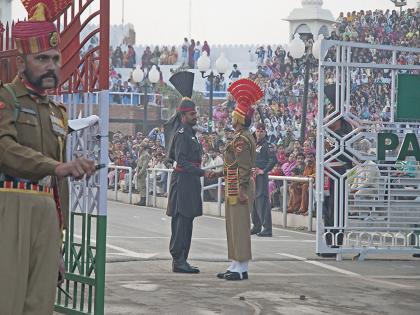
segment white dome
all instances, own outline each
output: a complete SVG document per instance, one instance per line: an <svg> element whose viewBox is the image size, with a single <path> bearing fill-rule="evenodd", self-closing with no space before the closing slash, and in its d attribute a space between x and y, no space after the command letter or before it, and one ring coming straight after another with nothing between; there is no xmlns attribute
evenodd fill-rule
<svg viewBox="0 0 420 315"><path fill-rule="evenodd" d="M323 0L302 0L302 4L303 8L305 6L322 6L323 4Z"/></svg>

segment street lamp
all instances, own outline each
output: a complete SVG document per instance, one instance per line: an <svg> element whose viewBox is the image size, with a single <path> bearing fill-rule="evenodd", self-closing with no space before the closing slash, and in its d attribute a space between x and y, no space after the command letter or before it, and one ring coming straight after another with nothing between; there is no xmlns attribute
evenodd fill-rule
<svg viewBox="0 0 420 315"><path fill-rule="evenodd" d="M395 6L400 8L400 16L402 12L402 7L407 5L407 1L405 0L391 0L391 2L393 2Z"/></svg>
<svg viewBox="0 0 420 315"><path fill-rule="evenodd" d="M305 44L300 38L300 34L295 34L294 38L291 42L289 46L289 52L291 56L295 59L301 58L305 56L305 66L304 89L302 109L302 116L300 136L300 140L302 144L305 140L306 123L307 109L308 96L309 78L309 74L311 66L311 61L310 59L312 55L316 59L320 60L320 48L321 42L324 38L323 35L319 35L317 40L314 43L312 47L308 47L305 54Z"/></svg>
<svg viewBox="0 0 420 315"><path fill-rule="evenodd" d="M155 65L153 65L146 75L139 65L137 65L135 69L132 73L132 78L135 83L141 84L144 89L144 109L143 130L145 135L148 131L147 123L148 125L148 89L152 86L148 83L154 84L158 82L160 78L160 74ZM141 104L141 97L140 100Z"/></svg>
<svg viewBox="0 0 420 315"><path fill-rule="evenodd" d="M214 80L216 78L223 79L223 74L227 72L229 67L229 62L222 52L220 56L216 61L216 70L218 74L215 74L211 68L210 74L206 75L205 74L210 68L211 61L206 52L204 51L197 61L197 66L202 75L202 78L208 78L210 83L209 108L210 112L209 113L209 131L212 132L213 122L213 102Z"/></svg>

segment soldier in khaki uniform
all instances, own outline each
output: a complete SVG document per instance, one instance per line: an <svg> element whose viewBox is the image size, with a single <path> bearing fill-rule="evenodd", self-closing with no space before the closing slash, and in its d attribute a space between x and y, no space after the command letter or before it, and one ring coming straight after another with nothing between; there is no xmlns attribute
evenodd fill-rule
<svg viewBox="0 0 420 315"><path fill-rule="evenodd" d="M65 163L65 142L67 131L67 120L64 107L49 100L47 90L57 88L61 60L58 34L54 24L46 21L29 20L15 24L12 32L18 51L17 63L18 75L11 84L0 84L0 247L1 251L0 266L0 314L5 315L45 315L52 314L59 266L61 237L60 232L61 215L59 209L66 210L66 176L73 176L79 178L92 175L95 170L94 162L81 158Z"/></svg>
<svg viewBox="0 0 420 315"><path fill-rule="evenodd" d="M140 196L140 201L136 205L142 206L146 206L146 202L147 186L146 187L147 171L151 158L149 150L148 140L144 139L140 145L141 153L139 157L136 169L137 177L137 185Z"/></svg>
<svg viewBox="0 0 420 315"><path fill-rule="evenodd" d="M230 86L229 91L235 98L238 104L233 113L232 125L235 130L235 136L227 145L224 154L224 169L226 202L225 207L226 229L228 245L228 258L233 261L226 272L220 273L216 277L228 280L239 280L248 279L248 263L252 256L251 252L250 221L250 214L252 210L255 194L255 186L252 174L256 160L256 146L254 138L248 129L251 124L254 111L252 107L263 95L262 91L253 81L246 79L242 79L237 81ZM223 174L216 173L215 177Z"/></svg>

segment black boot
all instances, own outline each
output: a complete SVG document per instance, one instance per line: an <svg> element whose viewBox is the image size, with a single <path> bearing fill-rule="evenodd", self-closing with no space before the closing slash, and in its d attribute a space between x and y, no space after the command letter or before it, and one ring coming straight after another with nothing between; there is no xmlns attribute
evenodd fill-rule
<svg viewBox="0 0 420 315"><path fill-rule="evenodd" d="M196 267L192 267L186 262L179 262L173 261L172 266L172 271L176 273L191 273L195 274L196 273L200 273L200 270Z"/></svg>
<svg viewBox="0 0 420 315"><path fill-rule="evenodd" d="M261 232L261 228L258 228L254 226L250 231L250 234L253 235L257 234Z"/></svg>
<svg viewBox="0 0 420 315"><path fill-rule="evenodd" d="M219 273L215 276L217 276L217 278L222 279L224 279L226 275L227 275L232 272L230 270L226 270L226 272Z"/></svg>
<svg viewBox="0 0 420 315"><path fill-rule="evenodd" d="M146 206L146 197L141 197L140 201L137 203L135 203L135 205L142 206Z"/></svg>

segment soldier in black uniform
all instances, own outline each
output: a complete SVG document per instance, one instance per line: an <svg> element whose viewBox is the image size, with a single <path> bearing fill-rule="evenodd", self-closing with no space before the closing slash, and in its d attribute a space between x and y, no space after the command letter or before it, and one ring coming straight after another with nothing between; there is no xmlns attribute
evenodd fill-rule
<svg viewBox="0 0 420 315"><path fill-rule="evenodd" d="M173 260L172 268L173 272L190 273L199 273L199 269L190 265L187 261L190 248L193 224L194 218L202 215L202 206L200 177L204 176L208 177L214 174L210 171L205 171L200 168L202 155L202 148L196 136L193 127L197 122L197 114L194 103L191 99L194 74L189 72L178 72L171 77L170 81L180 93L184 96L178 108L176 113L165 126L165 139L169 140L168 152L169 158L177 163L171 178L167 211L167 215L172 217L171 224L171 238L169 247Z"/></svg>
<svg viewBox="0 0 420 315"><path fill-rule="evenodd" d="M262 122L256 125L256 168L255 173L256 191L253 209L251 215L253 226L251 230L251 234L256 234L263 237L272 237L272 229L271 206L269 198L268 183L268 174L273 168L277 162L275 154L275 148L267 142L265 126Z"/></svg>

